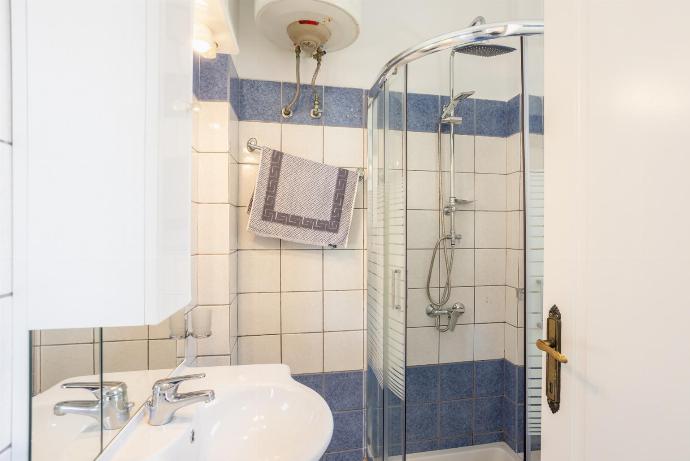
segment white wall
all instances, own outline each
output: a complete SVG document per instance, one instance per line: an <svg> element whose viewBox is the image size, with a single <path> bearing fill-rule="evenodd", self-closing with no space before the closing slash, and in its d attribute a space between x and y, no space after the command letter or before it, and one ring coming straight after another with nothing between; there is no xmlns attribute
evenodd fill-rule
<svg viewBox="0 0 690 461"><path fill-rule="evenodd" d="M369 88L385 63L398 53L420 42L441 34L464 28L478 15L484 15L488 22L497 22L533 14L539 11L539 7L517 9L510 0L438 0L423 2L416 0L364 0L361 33L356 42L348 48L326 55L318 82L326 85ZM294 55L268 41L255 26L253 11L253 0L241 0L239 41L241 52L235 59L242 78L285 81L294 81ZM509 63L503 67L491 71L497 78L487 80L487 69L481 66L469 65L462 67L468 86L482 87L482 94L476 97L499 99L507 99L515 95L515 91L505 84L515 80L503 78L502 73L517 68ZM410 91L436 94L447 90L447 56L444 52L442 57L428 58L429 78L415 85ZM313 72L313 62L303 61L303 81ZM529 0L526 4L539 3L535 0Z"/></svg>
<svg viewBox="0 0 690 461"><path fill-rule="evenodd" d="M10 31L9 0L1 0L0 5L0 460L4 461L9 458L11 437L12 335L10 325L12 325L11 270L11 159L12 152L11 141L11 102Z"/></svg>

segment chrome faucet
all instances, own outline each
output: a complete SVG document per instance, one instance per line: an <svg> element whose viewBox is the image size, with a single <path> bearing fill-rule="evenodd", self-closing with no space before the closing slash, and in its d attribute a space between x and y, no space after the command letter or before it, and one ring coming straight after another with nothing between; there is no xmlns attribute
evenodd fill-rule
<svg viewBox="0 0 690 461"><path fill-rule="evenodd" d="M54 405L54 413L57 417L69 414L74 414L88 416L102 422L103 428L107 430L120 429L129 421L133 403L127 401L127 385L123 382L103 382L102 386L96 382L74 382L62 384L61 389L84 389L90 391L98 400L83 400L63 401Z"/></svg>
<svg viewBox="0 0 690 461"><path fill-rule="evenodd" d="M173 419L175 412L183 407L200 402L209 403L215 399L214 391L210 390L198 391L186 393L178 393L178 389L181 383L188 380L204 378L205 374L201 373L199 374L187 375L161 379L155 382L152 389L152 397L147 403L149 410L149 424L155 426L164 425L168 423Z"/></svg>

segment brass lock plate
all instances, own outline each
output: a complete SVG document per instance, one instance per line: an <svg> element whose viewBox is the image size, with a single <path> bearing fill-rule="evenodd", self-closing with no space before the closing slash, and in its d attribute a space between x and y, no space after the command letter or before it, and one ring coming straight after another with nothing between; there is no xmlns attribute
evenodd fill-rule
<svg viewBox="0 0 690 461"><path fill-rule="evenodd" d="M546 360L546 393L548 404L552 412L555 413L559 410L560 404L561 370L561 362L564 360L558 360L554 354L548 353ZM560 354L561 350L561 315L558 307L555 305L551 307L547 321L547 342L550 347Z"/></svg>

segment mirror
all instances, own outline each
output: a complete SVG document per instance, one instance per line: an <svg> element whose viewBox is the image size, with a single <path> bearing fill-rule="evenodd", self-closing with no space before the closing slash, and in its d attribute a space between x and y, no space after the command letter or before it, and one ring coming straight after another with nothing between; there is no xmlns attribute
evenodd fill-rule
<svg viewBox="0 0 690 461"><path fill-rule="evenodd" d="M145 325L121 327L44 330L32 331L31 415L31 460L36 461L62 459L90 461L97 457L150 396L152 383L167 376L184 360L185 343L184 336L184 313L181 311L157 325ZM173 331L182 338L173 338ZM102 419L101 414L110 416Z"/></svg>

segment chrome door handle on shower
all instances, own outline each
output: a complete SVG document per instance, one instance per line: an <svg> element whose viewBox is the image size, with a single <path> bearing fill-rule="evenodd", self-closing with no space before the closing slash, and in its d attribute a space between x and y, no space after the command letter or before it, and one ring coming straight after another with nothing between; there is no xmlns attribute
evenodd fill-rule
<svg viewBox="0 0 690 461"><path fill-rule="evenodd" d="M401 273L401 269L394 269L393 272L392 286L393 294L393 308L401 311L402 307L399 301L399 289L398 284L400 277Z"/></svg>

